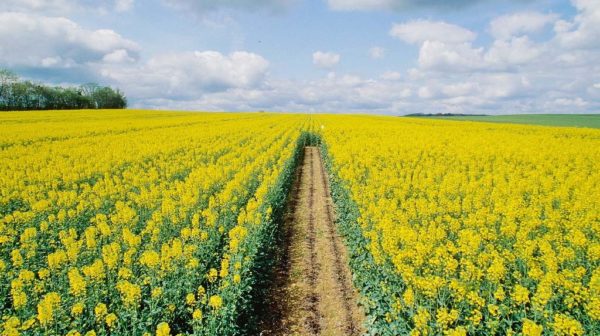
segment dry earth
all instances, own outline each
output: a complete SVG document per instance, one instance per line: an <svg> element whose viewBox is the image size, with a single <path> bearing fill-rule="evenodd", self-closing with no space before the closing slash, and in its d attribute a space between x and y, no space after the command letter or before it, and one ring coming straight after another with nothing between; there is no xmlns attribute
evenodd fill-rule
<svg viewBox="0 0 600 336"><path fill-rule="evenodd" d="M267 299L268 307L260 325L261 335L358 335L362 333L363 312L357 304L358 296L351 282L351 274L348 267L347 253L341 237L337 234L334 219L334 213L325 170L317 147L305 147L304 158L296 174L296 179L289 198L283 229L282 243L278 255L278 265L274 273L273 286Z"/></svg>

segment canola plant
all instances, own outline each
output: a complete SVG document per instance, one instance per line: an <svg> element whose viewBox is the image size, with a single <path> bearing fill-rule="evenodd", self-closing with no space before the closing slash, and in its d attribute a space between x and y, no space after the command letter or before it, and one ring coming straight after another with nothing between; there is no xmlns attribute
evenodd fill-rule
<svg viewBox="0 0 600 336"><path fill-rule="evenodd" d="M255 290L266 275L279 223L303 144L319 142L328 169L339 228L350 253L350 264L366 315L366 329L372 335L512 335L591 335L600 333L600 130L544 127L385 117L275 114L187 113L128 110L124 111L12 112L0 116L0 335L192 335L237 334L253 323L252 304L261 294Z"/></svg>

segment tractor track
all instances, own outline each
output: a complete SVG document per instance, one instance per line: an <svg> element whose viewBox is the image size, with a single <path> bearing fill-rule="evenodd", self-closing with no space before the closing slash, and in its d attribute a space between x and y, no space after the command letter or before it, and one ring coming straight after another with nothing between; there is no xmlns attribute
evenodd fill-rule
<svg viewBox="0 0 600 336"><path fill-rule="evenodd" d="M305 147L302 161L298 168L289 198L281 234L280 244L276 258L278 265L274 272L273 284L266 302L269 309L261 319L260 327L261 335L360 335L362 331L361 327L364 317L363 313L358 305L358 296L351 282L346 249L341 237L337 233L335 225L335 214L330 196L327 174L317 147Z"/></svg>

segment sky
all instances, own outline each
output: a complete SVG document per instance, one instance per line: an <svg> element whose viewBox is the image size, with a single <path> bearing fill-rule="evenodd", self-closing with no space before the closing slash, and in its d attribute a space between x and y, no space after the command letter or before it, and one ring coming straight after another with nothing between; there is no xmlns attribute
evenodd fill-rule
<svg viewBox="0 0 600 336"><path fill-rule="evenodd" d="M365 113L401 115L411 113L464 113L507 114L530 113L600 113L600 0L210 0L1 0L0 5L0 67L11 69L26 79L57 85L75 85L92 82L119 88L127 95L131 108L211 111L258 111Z"/></svg>

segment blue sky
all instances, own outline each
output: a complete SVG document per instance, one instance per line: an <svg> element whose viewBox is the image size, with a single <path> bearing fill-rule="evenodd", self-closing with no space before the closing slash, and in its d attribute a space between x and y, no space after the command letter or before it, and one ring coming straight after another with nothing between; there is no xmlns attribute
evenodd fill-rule
<svg viewBox="0 0 600 336"><path fill-rule="evenodd" d="M519 113L600 113L600 12L600 0L525 0L503 1L487 0L427 1L405 0L91 0L4 0L0 5L0 66L9 68L30 79L53 84L70 85L92 81L121 88L128 95L131 107L192 110L353 112L391 114L450 112L504 114Z"/></svg>

